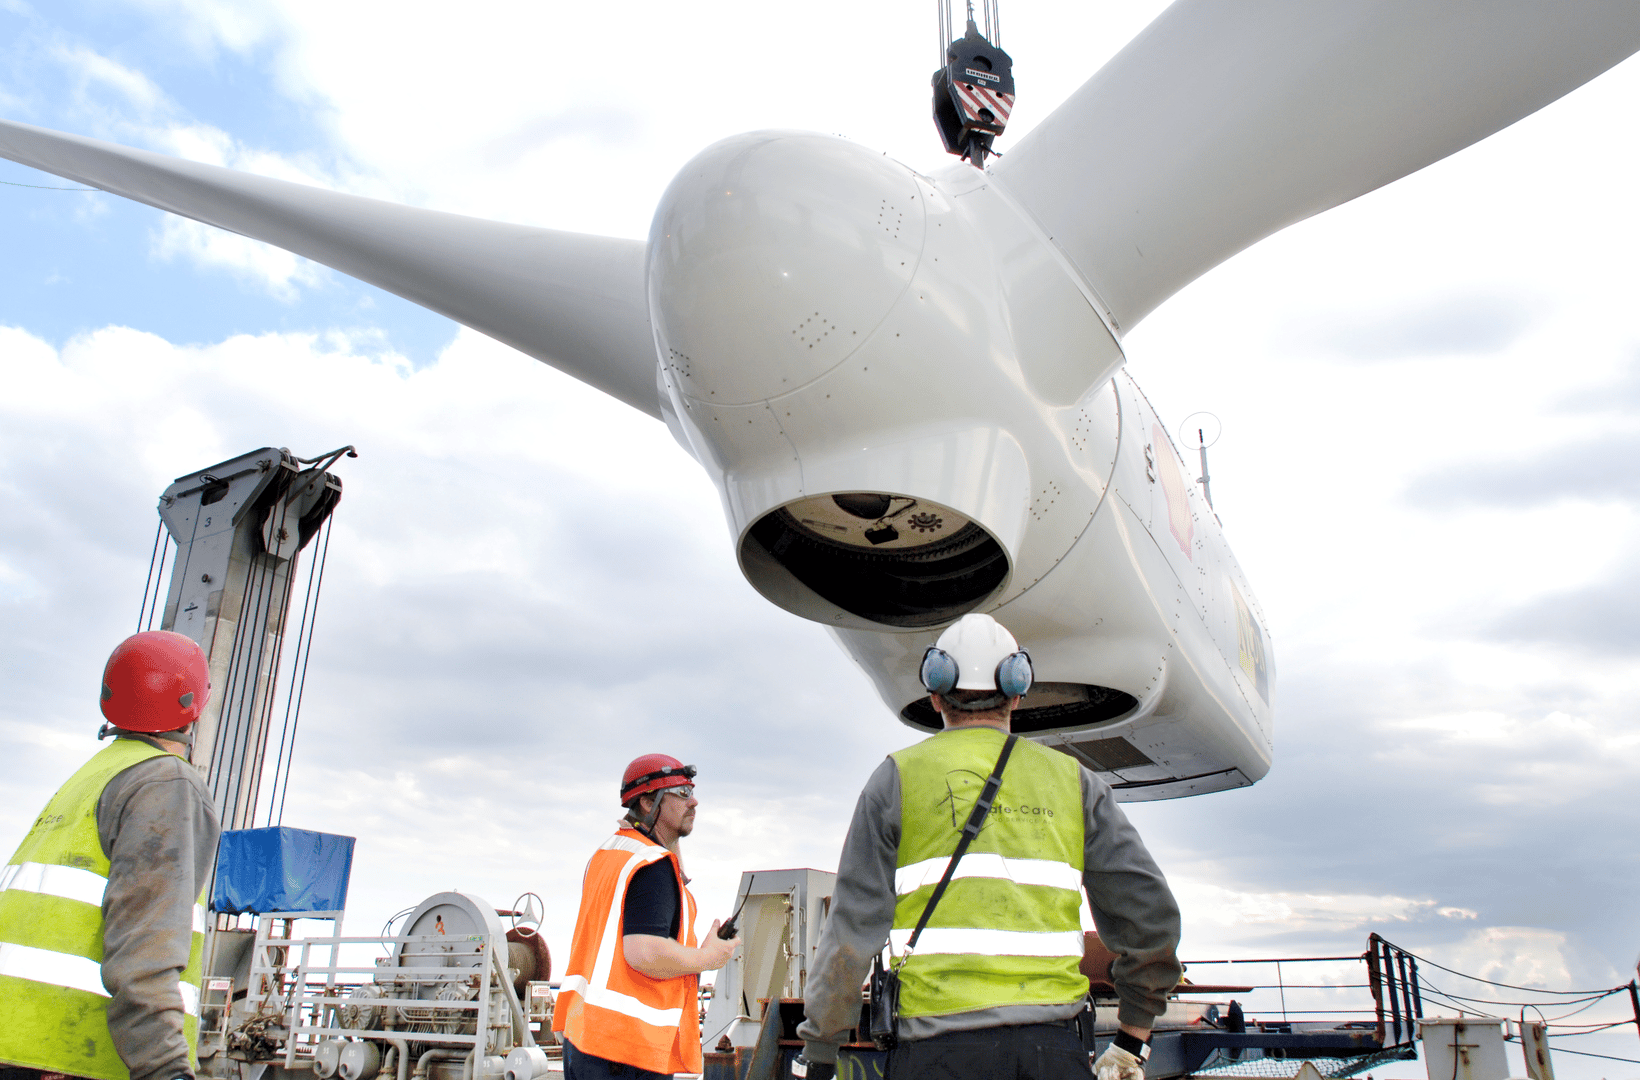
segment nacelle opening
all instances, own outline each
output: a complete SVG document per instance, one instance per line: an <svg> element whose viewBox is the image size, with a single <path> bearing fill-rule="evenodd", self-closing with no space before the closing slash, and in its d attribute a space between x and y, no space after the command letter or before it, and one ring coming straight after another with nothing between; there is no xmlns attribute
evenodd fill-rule
<svg viewBox="0 0 1640 1080"><path fill-rule="evenodd" d="M982 525L947 507L904 495L876 492L849 492L798 499L766 514L748 530L742 544L742 563L752 584L767 597L800 615L827 623L833 618L777 577L793 578L808 594L857 618L882 626L917 629L943 625L978 607L1006 583L1011 564L1004 548Z"/></svg>
<svg viewBox="0 0 1640 1080"><path fill-rule="evenodd" d="M1046 682L1036 684L1012 715L1011 730L1019 734L1033 734L1081 728L1117 720L1132 712L1140 704L1133 695L1113 688L1088 684ZM901 710L901 718L911 726L935 733L943 728L942 720L926 695L910 703Z"/></svg>

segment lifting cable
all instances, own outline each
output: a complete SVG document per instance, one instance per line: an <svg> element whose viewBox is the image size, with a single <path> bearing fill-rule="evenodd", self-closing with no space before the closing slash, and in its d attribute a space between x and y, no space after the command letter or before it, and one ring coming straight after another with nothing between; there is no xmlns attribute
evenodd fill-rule
<svg viewBox="0 0 1640 1080"><path fill-rule="evenodd" d="M265 753L269 737L279 672L282 662L291 593L293 589L296 553L284 563L284 579L279 601L280 630L274 645L274 654L268 668L269 680L260 714L254 727L257 743L254 759L261 764L252 780L252 788L246 818L247 825L253 825L260 799L260 790L265 771ZM275 536L285 536L287 524L296 486L294 482L281 499L283 507ZM280 569L279 561L269 555L270 573L277 575ZM306 486L311 486L314 477L310 477ZM267 637L264 633L263 644L265 649Z"/></svg>
<svg viewBox="0 0 1640 1080"><path fill-rule="evenodd" d="M334 510L324 522L324 535L317 559L310 566L309 591L304 603L292 665L292 680L287 691L286 712L269 803L270 825L282 824L283 810L288 793L289 779L308 666L311 656L314 624L316 620L334 517ZM276 816L274 809L275 796L278 807Z"/></svg>
<svg viewBox="0 0 1640 1080"><path fill-rule="evenodd" d="M1385 944L1418 962L1457 977L1487 986L1557 999L1545 1002L1505 1001L1472 997L1444 991L1434 985L1420 972L1417 981L1425 995L1460 1012L1475 1012L1478 1005L1520 1008L1522 1029L1526 1026L1525 1011L1530 1007L1542 1016L1544 1007L1560 1007L1570 1009L1542 1022L1547 1038L1559 1040L1593 1034L1632 1024L1640 1027L1640 995L1635 982L1603 989L1560 991L1522 986L1471 975L1437 963L1386 941ZM1627 994L1633 1003L1634 1015L1620 1020L1604 1022L1564 1023L1571 1018L1583 1013L1609 998ZM1554 1052L1639 1064L1640 1060L1571 1049L1557 1046ZM1505 1018L1481 1012L1494 1019Z"/></svg>
<svg viewBox="0 0 1640 1080"><path fill-rule="evenodd" d="M150 563L145 580L145 584L137 627L138 633L152 628L153 622L160 605L160 579L164 574L164 564L159 562L159 554L165 539L165 524L162 517L158 524L152 550ZM150 592L153 597L153 609L149 607ZM160 573L156 576L156 566ZM164 544L168 551L169 545Z"/></svg>
<svg viewBox="0 0 1640 1080"><path fill-rule="evenodd" d="M223 776L216 771L228 762L245 763L254 736L257 740L258 762L265 747L267 722L271 719L283 635L281 628L259 711L256 704L268 646L268 618L277 602L280 614L287 612L291 585L290 574L286 573L282 591L275 587L282 561L261 551L252 558L252 567L248 571L233 642L212 761L213 795L218 799L224 825L233 828L247 827L254 822L263 770L250 777L237 770L233 776ZM283 506L278 526L283 531L290 508L288 496L280 496ZM242 693L248 682L249 692L236 702L236 692ZM255 633L258 640L248 640L247 633Z"/></svg>

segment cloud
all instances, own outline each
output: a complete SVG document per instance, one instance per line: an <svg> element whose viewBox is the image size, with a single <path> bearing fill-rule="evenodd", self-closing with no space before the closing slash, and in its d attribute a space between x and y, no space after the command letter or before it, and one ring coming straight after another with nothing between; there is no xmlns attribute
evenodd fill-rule
<svg viewBox="0 0 1640 1080"><path fill-rule="evenodd" d="M1271 620L1278 667L1275 769L1253 789L1129 810L1186 903L1187 957L1356 953L1372 929L1449 966L1594 987L1628 979L1636 944L1624 898L1640 883L1640 860L1619 842L1640 827L1631 788L1640 689L1630 650L1610 652L1497 632L1510 607L1625 580L1634 501L1598 455L1623 453L1633 384L1601 374L1633 359L1634 144L1604 137L1632 117L1640 76L1633 61L1473 149L1265 241L1181 293L1124 341L1134 371L1166 417L1209 408L1227 421L1213 460L1218 512ZM270 442L308 451L358 441L339 513L285 822L360 836L349 928L373 931L385 915L440 889L464 887L503 904L526 887L543 893L561 956L585 856L611 825L613 776L636 749L667 749L703 766L703 825L685 849L707 915L725 911L740 870L833 863L855 791L883 751L910 741L824 635L752 596L734 565L712 489L655 424L471 334L415 372L371 335L173 333L196 348L113 328L55 345L18 332L0 342L0 358L35 356L36 373L9 366L0 417L0 561L7 568L0 729L13 749L0 831L11 834L88 750L96 666L135 616L155 494L178 473ZM280 4L281 30L206 64L116 41L85 42L159 84L178 109L143 121L123 94L97 83L94 99L133 127L94 129L212 160L431 206L582 231L640 236L669 177L719 135L771 125L838 130L924 169L944 164L927 123L923 17L908 9L839 9L839 20L874 20L851 60L882 78L854 86L790 77L832 57L801 15L723 6L647 14L641 34L601 8L530 11L478 2L449 20L382 22L364 7ZM1032 75L1009 140L1046 113L1156 8L1047 6L1015 15L1008 45ZM9 71L49 126L88 129L72 108ZM293 277L292 325L332 326L312 287ZM685 96L703 107L679 121L676 57L712 55ZM187 33L180 7L149 6L153 42ZM109 298L81 295L74 325L102 326ZM533 147L580 117L588 128L540 155ZM579 45L545 78L542 42ZM184 329L195 297L179 289L166 311ZM1562 1080L1612 1075L1560 1058ZM1345 962L1314 981L1358 982Z"/></svg>
<svg viewBox="0 0 1640 1080"><path fill-rule="evenodd" d="M111 91L115 98L115 108L132 111L138 116L146 118L172 111L176 106L159 86L145 74L83 46L60 46L53 51L58 62L76 78L78 93L88 107L98 91Z"/></svg>
<svg viewBox="0 0 1640 1080"><path fill-rule="evenodd" d="M1469 463L1419 477L1407 488L1406 497L1411 504L1425 509L1450 510L1467 506L1528 507L1566 499L1640 503L1640 471L1633 464L1640 449L1640 435L1622 431L1605 433L1506 462Z"/></svg>
<svg viewBox="0 0 1640 1080"><path fill-rule="evenodd" d="M1290 324L1278 334L1277 342L1284 348L1318 352L1353 361L1372 362L1438 355L1492 354L1505 351L1530 330L1536 314L1522 297L1499 294L1449 297L1438 301L1411 304L1396 310L1308 316Z"/></svg>
<svg viewBox="0 0 1640 1080"><path fill-rule="evenodd" d="M1640 647L1640 552L1632 552L1614 574L1589 587L1555 593L1497 614L1481 631L1496 640L1566 646L1607 656L1632 657Z"/></svg>
<svg viewBox="0 0 1640 1080"><path fill-rule="evenodd" d="M147 10L155 20L163 20L189 48L204 59L212 59L221 48L238 53L244 53L275 38L285 22L279 5L252 0L241 0L231 5L212 3L207 0L133 0L132 5Z"/></svg>
<svg viewBox="0 0 1640 1080"><path fill-rule="evenodd" d="M327 281L329 274L325 268L306 259L270 245L211 227L195 221L167 214L161 220L151 242L152 256L162 261L183 259L203 269L225 270L241 281L288 304L299 299L302 287L315 288Z"/></svg>
<svg viewBox="0 0 1640 1080"><path fill-rule="evenodd" d="M1617 412L1633 413L1640 410L1640 360L1632 359L1620 369L1617 379L1595 387L1577 390L1567 394L1560 400L1560 407L1568 412L1594 414Z"/></svg>
<svg viewBox="0 0 1640 1080"><path fill-rule="evenodd" d="M502 904L529 887L547 898L554 928L572 926L581 865L619 814L614 795L620 770L635 753L662 748L701 766L702 824L687 853L707 913L724 910L748 858L772 865L832 865L855 792L884 752L910 739L821 629L773 609L742 582L723 534L716 492L659 423L466 330L434 363L416 370L369 335L260 335L189 347L113 326L54 347L18 329L0 329L0 551L3 563L0 731L25 731L0 830L11 835L94 745L96 673L109 647L131 630L153 533L152 500L174 476L262 445L288 445L302 455L353 442L362 455L335 468L344 480L307 681L285 823L360 836L356 915L369 924L433 891L461 886ZM817 753L830 763L825 781L794 781Z"/></svg>
<svg viewBox="0 0 1640 1080"><path fill-rule="evenodd" d="M524 121L513 129L491 138L479 150L484 163L500 168L511 168L527 156L560 147L562 143L583 140L606 145L631 143L644 124L642 117L630 109L591 108L570 113L540 116Z"/></svg>

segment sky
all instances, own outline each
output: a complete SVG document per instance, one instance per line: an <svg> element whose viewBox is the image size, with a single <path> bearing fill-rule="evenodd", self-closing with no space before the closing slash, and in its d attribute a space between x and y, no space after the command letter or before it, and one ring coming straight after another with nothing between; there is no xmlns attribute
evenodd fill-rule
<svg viewBox="0 0 1640 1080"><path fill-rule="evenodd" d="M0 163L0 736L6 740L1 846L95 746L97 675L110 647L135 628L159 494L173 478L265 444L309 455L351 442L318 623L284 823L358 836L347 928L364 933L433 892L459 887L503 906L528 889L543 896L548 944L565 956L585 858L614 824L619 772L636 753L662 750L699 765L701 810L684 855L706 918L728 912L741 870L834 864L856 791L885 753L914 741L820 628L765 603L739 575L713 486L659 423L481 336L371 287L270 248ZM1640 328L1636 328L1640 67L1632 60L1483 143L1254 246L1181 291L1124 339L1130 370L1169 424L1206 409L1224 423L1211 460L1217 513L1269 619L1277 671L1275 767L1252 789L1128 808L1183 904L1185 960L1357 953L1373 931L1443 965L1519 985L1570 991L1633 979L1640 934L1634 915L1640 691ZM732 133L774 126L836 132L926 171L946 162L925 111L936 46L932 5L563 5L474 0L457 8L299 0L0 0L0 116L374 197L559 229L641 238L664 186L695 152ZM1032 3L1003 8L1020 96L1004 151L1157 14L1157 2ZM1640 1065L1557 1055L1562 1077L1639 1077ZM1640 1059L1632 1027L1557 1045ZM1422 1076L1414 1062L1377 1075Z"/></svg>

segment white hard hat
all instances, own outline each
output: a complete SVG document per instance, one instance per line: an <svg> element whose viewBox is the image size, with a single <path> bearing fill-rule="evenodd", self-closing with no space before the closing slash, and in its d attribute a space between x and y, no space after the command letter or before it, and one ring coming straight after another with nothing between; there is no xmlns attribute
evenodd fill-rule
<svg viewBox="0 0 1640 1080"><path fill-rule="evenodd" d="M1009 631L989 615L971 612L948 628L925 654L921 669L922 684L932 693L945 694L954 689L994 691L1012 697L1026 693L1032 678L1030 660Z"/></svg>

